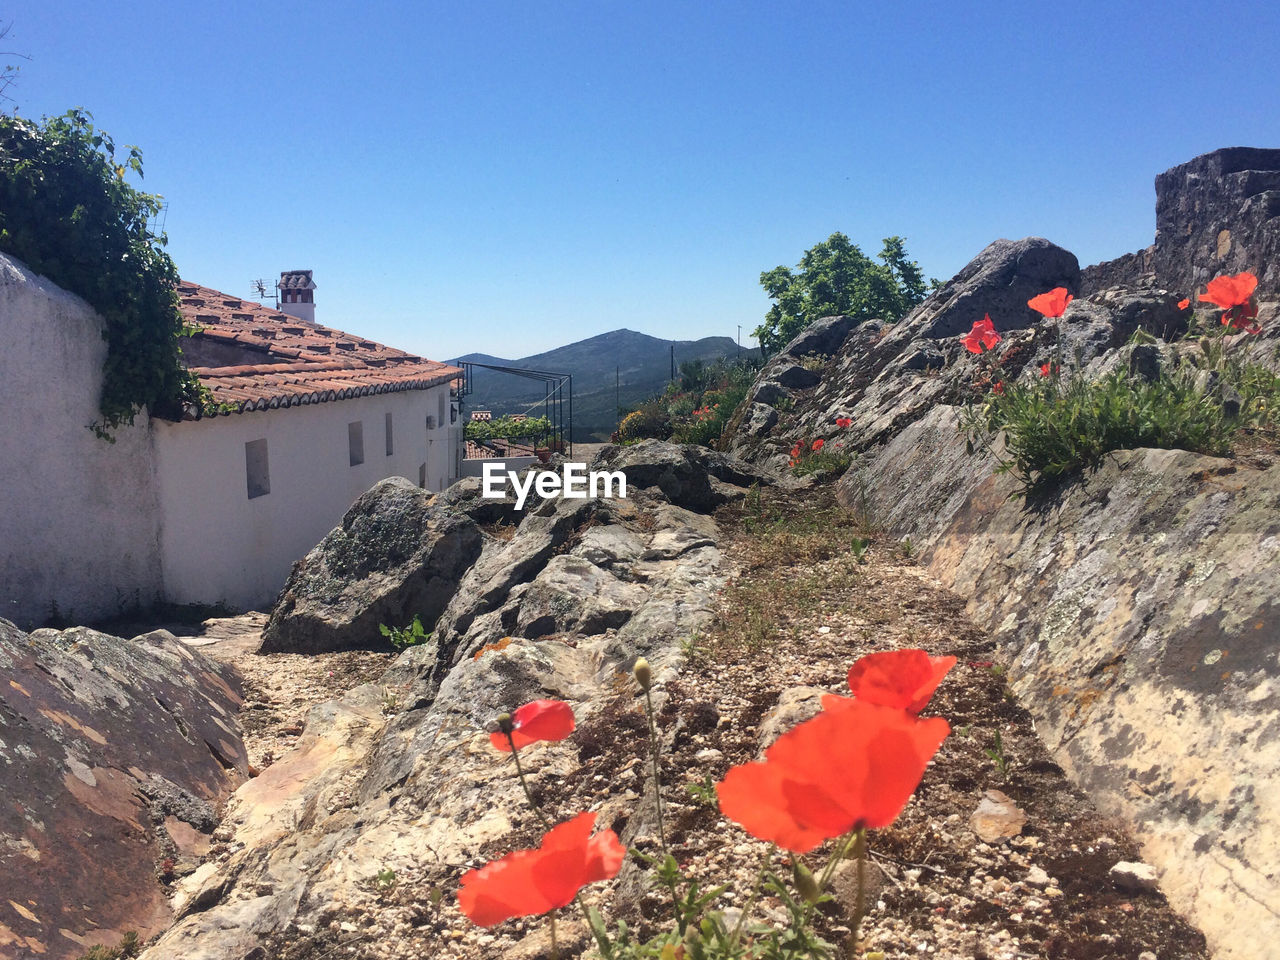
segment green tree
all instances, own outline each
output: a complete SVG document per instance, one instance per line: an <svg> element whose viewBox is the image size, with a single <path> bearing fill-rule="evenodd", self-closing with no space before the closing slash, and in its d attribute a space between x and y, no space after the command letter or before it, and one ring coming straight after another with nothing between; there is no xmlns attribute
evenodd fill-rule
<svg viewBox="0 0 1280 960"><path fill-rule="evenodd" d="M907 259L904 239L897 236L886 238L877 262L869 258L844 234L837 232L804 253L795 270L782 265L761 274L760 282L773 303L762 324L753 331L766 355L774 353L815 320L825 316L848 315L860 322L874 318L892 322L900 319L925 298L929 288L917 263Z"/></svg>
<svg viewBox="0 0 1280 960"><path fill-rule="evenodd" d="M0 250L24 261L29 268L86 300L105 319L104 338L109 344L99 405L103 420L93 426L101 433L132 421L136 412L145 407L155 416L181 418L185 404L202 401L200 382L182 366L179 339L185 333L176 291L177 269L162 248L167 238L153 234L148 225L161 209L160 197L141 192L125 181L129 172L142 177L141 151L130 146L119 161L112 137L93 126L89 113L77 108L60 117L34 122L15 115L0 115Z"/></svg>

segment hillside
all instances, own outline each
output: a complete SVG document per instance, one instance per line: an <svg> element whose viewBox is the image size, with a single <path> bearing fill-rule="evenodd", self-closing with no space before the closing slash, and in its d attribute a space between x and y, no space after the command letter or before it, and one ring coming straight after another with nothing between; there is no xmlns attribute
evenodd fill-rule
<svg viewBox="0 0 1280 960"><path fill-rule="evenodd" d="M709 337L691 341L670 341L623 328L513 361L482 353L468 354L450 362L484 363L570 374L574 377L573 416L575 441L607 440L617 424L617 406L632 404L662 389L670 379L673 347L676 367L692 359L707 362L737 355L738 347L730 337ZM474 371L473 392L468 398L468 409L492 409L495 415L541 411L545 390L540 382L478 368ZM742 356L753 356L759 351L743 347Z"/></svg>

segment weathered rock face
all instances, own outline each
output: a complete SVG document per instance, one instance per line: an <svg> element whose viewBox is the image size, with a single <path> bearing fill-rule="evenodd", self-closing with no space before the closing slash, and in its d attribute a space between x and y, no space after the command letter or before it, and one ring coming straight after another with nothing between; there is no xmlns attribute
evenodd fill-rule
<svg viewBox="0 0 1280 960"><path fill-rule="evenodd" d="M242 697L234 674L186 648L170 634L157 632L126 641L84 628L23 634L7 621L0 624L0 743L0 937L0 956L15 960L76 958L94 944L117 945L127 929L148 936L166 927L172 915L157 876L166 857L180 864L205 852L214 823L213 808L247 777L247 762L236 717Z"/></svg>
<svg viewBox="0 0 1280 960"><path fill-rule="evenodd" d="M1250 270L1259 278L1259 296L1267 300L1280 296L1280 150L1237 147L1213 151L1156 176L1156 238L1152 248L1089 267L1083 272L1083 288L1086 295L1111 286L1157 286L1190 297L1214 276Z"/></svg>
<svg viewBox="0 0 1280 960"><path fill-rule="evenodd" d="M1280 802L1273 787L1280 777L1280 465L1271 458L1233 462L1179 451L1143 450L1116 453L1096 472L1041 499L1019 500L1011 477L992 475L992 458L966 456L954 408L940 407L870 456L843 489L919 545L930 572L965 598L976 621L990 626L1000 645L1012 688L1037 717L1038 729L1051 751L1103 810L1124 816L1145 845L1145 858L1161 869L1161 887L1175 905L1193 915L1220 958L1257 956L1237 931L1252 929L1251 943L1280 936L1275 879L1280 870Z"/></svg>
<svg viewBox="0 0 1280 960"><path fill-rule="evenodd" d="M452 504L443 503L403 478L395 477L381 481L354 502L338 526L293 569L263 634L262 652L318 652L382 644L378 625L405 626L417 615L429 631L452 597L464 572L481 552L481 533L475 522ZM466 502L478 510L481 503Z"/></svg>
<svg viewBox="0 0 1280 960"><path fill-rule="evenodd" d="M533 699L553 696L570 701L583 728L613 695L619 671L625 676L636 656L646 655L659 677L680 658L679 643L705 627L730 570L716 545L718 531L713 518L670 502L709 505L746 492L729 483L762 481L727 457L654 442L621 451L607 448L592 467L627 470L628 499L547 500L511 516L519 522L507 540L483 532L483 548L439 619L431 642L403 653L378 683L313 709L297 747L236 793L225 820L244 847L222 866L208 866L182 883L176 901L180 921L143 955L149 960L230 960L273 955L273 937L288 929L294 941L353 912L378 913L370 878L388 868L427 891L448 867L478 857L486 844L510 834L524 805L518 782L490 746L486 729L498 714ZM521 751L532 782L571 775L577 767L576 751L569 744L549 744ZM459 491L442 510L480 509L474 498Z"/></svg>

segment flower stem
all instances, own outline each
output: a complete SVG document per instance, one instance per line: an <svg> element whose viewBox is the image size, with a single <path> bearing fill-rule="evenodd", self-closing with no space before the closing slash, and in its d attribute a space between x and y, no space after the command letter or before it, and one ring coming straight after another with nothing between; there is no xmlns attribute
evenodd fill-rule
<svg viewBox="0 0 1280 960"><path fill-rule="evenodd" d="M510 745L520 783L527 800L544 828L550 830L550 824L538 803L534 800L519 759L518 750L514 742L512 735L509 731L506 736Z"/></svg>
<svg viewBox="0 0 1280 960"><path fill-rule="evenodd" d="M860 929L865 913L866 871L867 848L865 828L860 828L855 835L855 850L857 861L855 911L851 922L850 951L850 957L857 957L860 940Z"/></svg>
<svg viewBox="0 0 1280 960"><path fill-rule="evenodd" d="M660 750L650 692L647 688L644 690L652 756L654 789L657 808L658 829L661 848L664 854L668 852L665 836L664 819L661 792L661 784L659 762Z"/></svg>
<svg viewBox="0 0 1280 960"><path fill-rule="evenodd" d="M551 960L559 960L560 957L557 938L556 915L556 910L552 910L549 914L551 946Z"/></svg>

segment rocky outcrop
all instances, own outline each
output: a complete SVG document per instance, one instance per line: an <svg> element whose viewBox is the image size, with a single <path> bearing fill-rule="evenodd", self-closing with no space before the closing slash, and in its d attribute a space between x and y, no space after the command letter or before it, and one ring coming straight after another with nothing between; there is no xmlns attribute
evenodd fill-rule
<svg viewBox="0 0 1280 960"><path fill-rule="evenodd" d="M1112 286L1154 286L1192 297L1213 277L1248 270L1259 278L1259 296L1265 299L1280 298L1280 150L1239 147L1216 150L1170 169L1156 177L1156 235L1153 247L1084 269L1082 280L1085 295Z"/></svg>
<svg viewBox="0 0 1280 960"><path fill-rule="evenodd" d="M215 806L247 777L247 761L236 717L242 697L235 674L192 651L163 630L126 641L84 628L24 634L7 621L0 624L0 759L0 956L17 960L57 960L79 956L93 945L117 945L126 931L137 930L144 938L167 927L172 915L160 876L170 878L209 849Z"/></svg>
<svg viewBox="0 0 1280 960"><path fill-rule="evenodd" d="M405 626L417 615L429 631L452 597L464 573L481 552L481 533L476 523L454 504L440 501L403 478L395 477L381 481L354 502L340 523L292 571L263 634L262 652L320 652L382 644L379 625Z"/></svg>
<svg viewBox="0 0 1280 960"><path fill-rule="evenodd" d="M992 458L967 455L954 408L940 407L874 453L843 482L843 496L882 518L894 534L911 536L931 574L968 600L969 613L995 633L1013 690L1036 715L1038 730L1055 757L1104 811L1125 817L1144 844L1145 858L1160 868L1162 889L1176 906L1194 916L1220 958L1257 956L1236 934L1245 927L1270 940L1280 934L1280 916L1274 897L1280 865L1280 806L1271 787L1280 777L1280 536L1280 464L1270 457L1235 462L1178 451L1140 450L1116 453L1097 471L1057 490L1023 501L1011 476L994 476Z"/></svg>
<svg viewBox="0 0 1280 960"><path fill-rule="evenodd" d="M211 864L179 885L177 924L143 955L149 960L226 960L277 955L281 937L324 944L349 916L379 917L374 876L387 869L424 891L513 832L523 805L517 780L489 744L487 730L496 716L534 698L555 697L571 701L581 727L589 727L637 656L646 655L661 678L681 659L680 645L706 626L730 570L717 545L717 523L701 509L746 493L739 483L767 482L727 456L650 442L622 450L606 447L592 467L627 471L627 499L545 500L513 516L519 524L482 533L483 548L438 620L431 642L405 651L376 685L367 685L312 710L297 746L235 794L225 821L243 847L221 866ZM534 785L574 775L577 751L560 743L521 751ZM438 509L458 512L483 506L463 491L435 500Z"/></svg>

